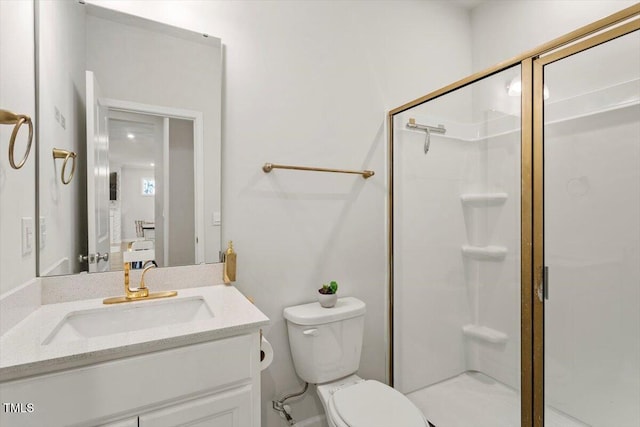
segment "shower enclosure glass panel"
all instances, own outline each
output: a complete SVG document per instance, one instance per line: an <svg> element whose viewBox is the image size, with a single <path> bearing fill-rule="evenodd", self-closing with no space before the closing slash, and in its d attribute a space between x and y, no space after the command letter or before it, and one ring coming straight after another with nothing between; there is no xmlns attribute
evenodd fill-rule
<svg viewBox="0 0 640 427"><path fill-rule="evenodd" d="M430 421L437 426L520 426L520 306L521 124L520 69L518 65L446 94L393 116L394 140L393 230L394 312L394 386L418 405Z"/></svg>
<svg viewBox="0 0 640 427"><path fill-rule="evenodd" d="M544 258L548 271L548 298L545 302L545 421L559 413L575 419L575 425L631 427L640 426L640 35L637 31L544 66L544 82L550 94L544 105Z"/></svg>

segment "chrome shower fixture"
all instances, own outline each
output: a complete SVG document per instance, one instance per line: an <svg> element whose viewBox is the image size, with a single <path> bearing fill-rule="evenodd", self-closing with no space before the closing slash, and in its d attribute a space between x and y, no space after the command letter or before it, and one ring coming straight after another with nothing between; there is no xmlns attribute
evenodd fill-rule
<svg viewBox="0 0 640 427"><path fill-rule="evenodd" d="M429 150L431 141L431 133L444 134L446 133L446 129L444 125L440 124L436 127L426 125L416 124L414 118L410 118L406 126L409 128L416 129L424 130L426 134L425 138L424 147L424 152L426 155Z"/></svg>

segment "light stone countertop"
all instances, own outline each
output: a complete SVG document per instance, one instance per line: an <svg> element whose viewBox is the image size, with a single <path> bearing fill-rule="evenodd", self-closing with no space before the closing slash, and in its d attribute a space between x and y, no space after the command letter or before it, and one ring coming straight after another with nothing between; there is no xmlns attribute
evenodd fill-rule
<svg viewBox="0 0 640 427"><path fill-rule="evenodd" d="M217 285L180 289L176 297L111 305L104 305L101 298L43 305L0 337L0 381L6 381L28 376L42 374L131 356L188 345L251 332L268 323L269 319L233 286ZM151 304L201 296L213 314L212 318L156 327L151 325L147 328L97 337L76 339L57 343L43 344L59 323L69 314L79 310L113 309L116 316L118 310L138 304Z"/></svg>

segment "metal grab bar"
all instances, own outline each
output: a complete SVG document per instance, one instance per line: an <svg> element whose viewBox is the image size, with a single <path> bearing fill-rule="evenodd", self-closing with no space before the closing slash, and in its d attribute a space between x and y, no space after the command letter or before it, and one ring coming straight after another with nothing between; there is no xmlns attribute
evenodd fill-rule
<svg viewBox="0 0 640 427"><path fill-rule="evenodd" d="M73 178L76 167L76 161L77 155L75 152L57 148L53 148L52 153L53 151L53 158L56 159L63 158L64 160L63 166L61 172L61 179L62 183L66 185L70 183ZM65 181L65 172L67 164L69 159L73 159L72 168L69 177Z"/></svg>
<svg viewBox="0 0 640 427"><path fill-rule="evenodd" d="M9 163L13 169L19 169L23 167L30 153L33 139L33 126L31 118L26 115L21 115L5 110L0 109L0 124L14 125L14 128L10 138L9 147ZM24 123L28 123L29 130L28 143L27 148L23 157L17 165L15 162L14 154L15 150L15 140L20 128Z"/></svg>
<svg viewBox="0 0 640 427"><path fill-rule="evenodd" d="M340 169L322 168L313 167L295 166L275 164L270 163L266 163L262 168L265 173L269 173L274 169L281 169L298 170L307 171L328 172L339 173L356 174L361 175L365 179L369 178L375 174L375 172L370 170L358 171Z"/></svg>

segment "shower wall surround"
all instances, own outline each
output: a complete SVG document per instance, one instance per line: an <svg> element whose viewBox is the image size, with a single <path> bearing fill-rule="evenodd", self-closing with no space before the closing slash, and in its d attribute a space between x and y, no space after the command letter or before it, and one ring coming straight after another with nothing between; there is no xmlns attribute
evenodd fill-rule
<svg viewBox="0 0 640 427"><path fill-rule="evenodd" d="M545 111L545 263L549 270L549 295L545 305L545 397L550 405L590 425L640 425L640 343L640 49L640 30L545 66L545 81L558 94L555 102L549 97ZM597 65L598 73L589 72ZM574 77L578 72L582 76L577 81Z"/></svg>
<svg viewBox="0 0 640 427"><path fill-rule="evenodd" d="M546 396L553 406L591 425L623 425L630 420L640 423L640 345L640 222L640 136L640 102L625 112L614 112L556 125L548 137L548 180L558 185L550 185L546 199L549 210L545 227L548 234L546 256L551 279L546 314Z"/></svg>
<svg viewBox="0 0 640 427"><path fill-rule="evenodd" d="M519 74L519 66L394 116L394 183L395 325L395 384L403 393L409 393L471 370L482 372L517 390L520 386L520 136L519 97L508 97L504 84ZM445 135L431 135L431 150L424 156L422 149L423 132L407 129L405 125L409 117L415 117L417 123L433 125L444 124L447 130Z"/></svg>

